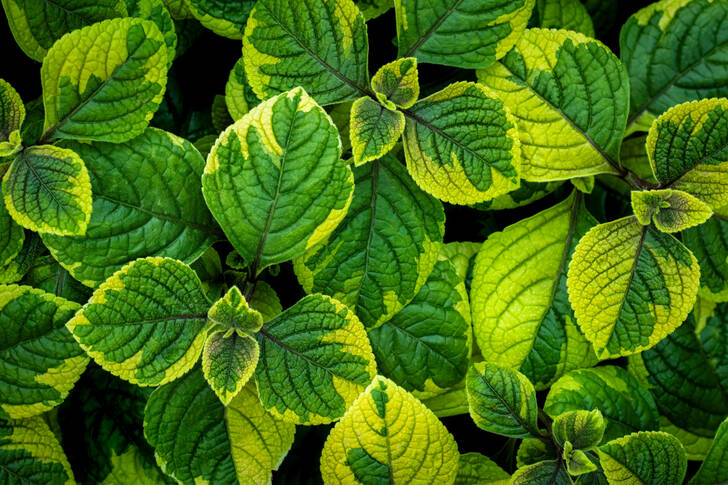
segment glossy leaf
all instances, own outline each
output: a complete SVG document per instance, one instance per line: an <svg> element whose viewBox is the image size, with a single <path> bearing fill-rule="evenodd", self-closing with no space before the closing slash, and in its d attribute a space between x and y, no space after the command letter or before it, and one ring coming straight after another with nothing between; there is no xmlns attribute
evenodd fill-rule
<svg viewBox="0 0 728 485"><path fill-rule="evenodd" d="M641 224L646 225L654 223L656 228L663 232L673 233L701 224L708 220L713 214L711 208L697 198L686 192L670 189L642 191L632 191L631 196L631 204L636 217Z"/></svg>
<svg viewBox="0 0 728 485"><path fill-rule="evenodd" d="M626 482L630 483L651 483L669 485L681 485L687 469L687 459L680 443L675 437L663 432L638 432L609 442L597 449L603 470L610 483Z"/></svg>
<svg viewBox="0 0 728 485"><path fill-rule="evenodd" d="M360 165L380 158L392 149L404 131L405 127L405 116L399 111L389 109L368 97L362 97L354 102L351 109L350 130L350 137L355 165Z"/></svg>

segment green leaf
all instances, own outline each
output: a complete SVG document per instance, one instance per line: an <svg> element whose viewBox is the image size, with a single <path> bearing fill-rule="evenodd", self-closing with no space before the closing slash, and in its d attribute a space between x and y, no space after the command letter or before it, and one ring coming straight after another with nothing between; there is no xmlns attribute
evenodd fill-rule
<svg viewBox="0 0 728 485"><path fill-rule="evenodd" d="M124 16L128 13L123 0L1 0L11 30L16 42L26 55L39 62L43 60L46 54L53 44L65 34L72 31L106 19Z"/></svg>
<svg viewBox="0 0 728 485"><path fill-rule="evenodd" d="M4 203L0 205L0 268L8 265L21 252L25 238L25 233L22 227L13 220Z"/></svg>
<svg viewBox="0 0 728 485"><path fill-rule="evenodd" d="M48 292L77 303L82 304L88 300L92 293L90 289L71 277L68 272L62 267L49 255L44 255L34 259L30 265L28 272L23 277L21 284L30 286Z"/></svg>
<svg viewBox="0 0 728 485"><path fill-rule="evenodd" d="M37 257L44 248L39 237L35 233L30 233L26 238L20 251L17 256L10 261L6 266L0 267L0 283L4 284L17 282L21 280L30 269Z"/></svg>
<svg viewBox="0 0 728 485"><path fill-rule="evenodd" d="M246 261L251 262L251 271L258 273L267 266L293 259L327 237L345 216L353 194L353 174L341 158L341 143L335 126L323 109L300 87L274 97L256 107L221 134L210 153L202 180L204 198L233 246Z"/></svg>
<svg viewBox="0 0 728 485"><path fill-rule="evenodd" d="M662 187L678 189L690 193L715 209L728 204L728 116L728 99L706 99L675 106L664 113L652 124L646 140L647 152L654 175Z"/></svg>
<svg viewBox="0 0 728 485"><path fill-rule="evenodd" d="M688 460L699 461L703 461L706 457L714 437L702 437L685 430L673 424L666 418L661 416L660 421L660 430L668 433L679 439L685 450Z"/></svg>
<svg viewBox="0 0 728 485"><path fill-rule="evenodd" d="M689 482L690 485L708 485L728 482L728 419L726 419L720 425L706 457L695 476Z"/></svg>
<svg viewBox="0 0 728 485"><path fill-rule="evenodd" d="M412 57L398 59L381 67L372 78L371 82L371 86L378 99L388 108L393 109L396 107L405 108L411 107L418 99L420 90L417 66L417 59Z"/></svg>
<svg viewBox="0 0 728 485"><path fill-rule="evenodd" d="M366 20L370 20L381 16L393 7L393 0L355 0L355 3Z"/></svg>
<svg viewBox="0 0 728 485"><path fill-rule="evenodd" d="M27 419L8 421L0 421L0 482L10 484L38 483L49 484L61 484L70 485L75 484L73 473L62 448L55 436L41 416Z"/></svg>
<svg viewBox="0 0 728 485"><path fill-rule="evenodd" d="M79 306L75 303L28 286L2 285L0 289L0 323L3 339L0 349L0 419L17 419L38 415L55 407L63 401L87 366L88 359L64 325Z"/></svg>
<svg viewBox="0 0 728 485"><path fill-rule="evenodd" d="M481 210L490 210L494 211L517 208L530 204L543 198L552 193L563 184L563 181L555 181L543 183L539 182L530 182L522 179L518 188L491 200L482 202L474 205L475 208Z"/></svg>
<svg viewBox="0 0 728 485"><path fill-rule="evenodd" d="M697 334L693 316L689 317L682 325L665 339L653 348L632 359L642 370L645 378L651 389L661 413L673 423L678 423L682 429L701 436L710 438L728 413L728 378L725 373L725 369L728 364L728 355L726 351L728 330L728 306L721 304L716 307L712 316L708 317L704 328Z"/></svg>
<svg viewBox="0 0 728 485"><path fill-rule="evenodd" d="M501 0L395 0L399 57L416 57L422 62L441 64L468 69L485 68L507 53L525 29L534 4L533 0L505 1Z"/></svg>
<svg viewBox="0 0 728 485"><path fill-rule="evenodd" d="M638 221L643 225L654 223L656 228L661 231L671 233L678 232L703 223L709 219L713 213L711 208L702 201L686 192L670 189L639 191L631 191L631 202L634 213Z"/></svg>
<svg viewBox="0 0 728 485"><path fill-rule="evenodd" d="M728 301L728 250L728 212L718 210L710 219L700 226L689 228L682 233L682 241L694 254L701 268L700 277L700 286L699 295L707 299L715 301Z"/></svg>
<svg viewBox="0 0 728 485"><path fill-rule="evenodd" d="M270 484L271 472L276 469L292 445L296 426L278 420L266 412L261 405L254 387L250 382L225 408L205 380L198 366L182 378L158 388L152 393L145 410L144 433L150 444L155 448L157 459L166 473L184 485L203 482L225 485L250 484Z"/></svg>
<svg viewBox="0 0 728 485"><path fill-rule="evenodd" d="M265 325L256 335L260 350L260 359L255 375L261 401L264 407L276 417L298 424L315 424L328 423L342 417L350 405L370 383L376 374L376 365L365 329L355 315L346 307L337 301L324 295L314 294L305 297Z"/></svg>
<svg viewBox="0 0 728 485"><path fill-rule="evenodd" d="M209 304L199 279L192 269L181 262L167 258L145 258L136 260L118 271L98 287L89 301L66 325L76 339L91 357L106 370L132 383L142 386L157 386L176 379L193 367L203 348Z"/></svg>
<svg viewBox="0 0 728 485"><path fill-rule="evenodd" d="M597 467L582 450L575 449L569 440L564 443L563 454L563 459L568 473L573 476L578 476L588 474L596 471Z"/></svg>
<svg viewBox="0 0 728 485"><path fill-rule="evenodd" d="M252 337L236 330L228 331L219 330L209 333L202 354L202 368L206 379L224 406L227 406L246 384L254 373L260 354L259 346L256 340Z"/></svg>
<svg viewBox="0 0 728 485"><path fill-rule="evenodd" d="M459 455L457 445L445 426L419 401L393 382L381 376L377 377L351 406L342 419L333 429L326 440L321 457L321 468L324 484L357 483L417 483L428 484L453 483L457 475Z"/></svg>
<svg viewBox="0 0 728 485"><path fill-rule="evenodd" d="M564 29L578 32L590 37L595 37L595 34L592 20L586 7L578 0L536 0L536 9L539 19L538 23L539 27L546 28Z"/></svg>
<svg viewBox="0 0 728 485"><path fill-rule="evenodd" d="M570 485L573 483L566 470L561 464L561 462L549 460L550 461L543 461L518 469L513 475L511 479L510 485Z"/></svg>
<svg viewBox="0 0 728 485"><path fill-rule="evenodd" d="M227 293L212 306L208 312L208 319L213 323L222 327L225 331L234 330L251 336L261 328L263 324L263 317L259 312L249 307L247 302L238 288L234 285Z"/></svg>
<svg viewBox="0 0 728 485"><path fill-rule="evenodd" d="M553 419L566 412L580 410L590 411L598 409L606 422L604 440L611 440L636 431L647 430L657 430L659 426L659 417L654 399L648 390L644 388L634 376L621 368L613 366L602 366L594 368L573 371L560 378L551 388L543 408Z"/></svg>
<svg viewBox="0 0 728 485"><path fill-rule="evenodd" d="M363 94L363 88L369 83L368 64L368 43L365 19L351 0L326 0L291 2L287 0L258 0L250 15L243 38L243 55L246 74L251 86L260 99L265 99L301 85L322 106L355 99Z"/></svg>
<svg viewBox="0 0 728 485"><path fill-rule="evenodd" d="M201 22L203 26L211 30L217 34L223 36L233 39L241 39L243 30L249 15L255 4L255 0L243 0L234 2L230 2L210 0L185 0L192 15Z"/></svg>
<svg viewBox="0 0 728 485"><path fill-rule="evenodd" d="M390 154L381 159L354 169L355 189L349 212L325 243L308 251L305 256L294 261L294 267L299 281L307 293L318 292L330 295L351 308L367 328L376 327L389 319L411 301L425 282L436 262L444 231L444 214L442 206L438 201L419 190L398 160Z"/></svg>
<svg viewBox="0 0 728 485"><path fill-rule="evenodd" d="M609 442L597 449L601 465L609 483L643 483L667 485L681 485L687 469L687 460L681 444L674 436L661 432L638 432Z"/></svg>
<svg viewBox="0 0 728 485"><path fill-rule="evenodd" d="M25 107L18 93L9 83L0 78L0 158L10 156L19 151L21 142L20 129L25 117Z"/></svg>
<svg viewBox="0 0 728 485"><path fill-rule="evenodd" d="M76 278L88 286L95 287L122 267L135 259L150 256L170 257L191 264L215 241L221 238L222 234L206 207L200 190L199 179L204 169L204 160L191 143L170 133L149 127L142 135L124 144L68 142L63 144L82 156L88 169L93 190L93 208L85 236L71 237L43 235L43 240L57 260Z"/></svg>
<svg viewBox="0 0 728 485"><path fill-rule="evenodd" d="M600 42L575 32L560 30L528 29L519 39L514 48L499 63L478 72L478 80L503 100L517 121L523 157L522 175L526 180L539 181L560 180L604 173L616 173L620 145L628 112L629 85L626 72L618 59Z"/></svg>
<svg viewBox="0 0 728 485"><path fill-rule="evenodd" d="M546 441L535 438L527 438L522 440L518 448L516 456L516 464L518 468L557 458L558 451L553 441Z"/></svg>
<svg viewBox="0 0 728 485"><path fill-rule="evenodd" d="M453 485L506 485L510 483L510 474L507 473L488 457L479 453L471 453L460 454L457 477Z"/></svg>
<svg viewBox="0 0 728 485"><path fill-rule="evenodd" d="M225 100L230 116L236 121L242 118L249 110L258 105L260 101L252 90L248 82L245 72L243 58L241 57L235 64L229 75L225 88Z"/></svg>
<svg viewBox="0 0 728 485"><path fill-rule="evenodd" d="M697 295L700 269L693 254L673 236L660 232L652 226L643 226L633 217L626 217L616 221L595 226L580 241L574 252L567 279L569 297L578 325L601 359L632 354L651 348L681 324L693 306Z"/></svg>
<svg viewBox="0 0 728 485"><path fill-rule="evenodd" d="M468 285L469 273L471 273L475 259L483 243L466 241L457 241L441 245L440 257L448 260L454 267L457 272L458 276L466 282L466 288Z"/></svg>
<svg viewBox="0 0 728 485"><path fill-rule="evenodd" d="M472 344L470 325L470 308L463 280L449 261L439 260L428 279L412 301L381 326L368 332L380 373L390 378L408 391L441 391L462 381L468 370Z"/></svg>
<svg viewBox="0 0 728 485"><path fill-rule="evenodd" d="M155 23L162 34L165 40L168 63L168 67L171 67L172 63L175 58L178 41L174 22L169 12L165 6L163 0L125 0L129 16L149 20Z"/></svg>
<svg viewBox="0 0 728 485"><path fill-rule="evenodd" d="M83 160L73 151L50 145L31 146L18 154L3 178L2 189L6 208L15 221L22 226L37 232L64 235L85 234L91 216L92 200L92 190L88 172Z"/></svg>
<svg viewBox="0 0 728 485"><path fill-rule="evenodd" d="M471 204L484 201L518 188L521 165L520 148L515 119L501 101L480 84L459 81L418 102L408 111L404 139L405 153L409 172L421 188L442 200L456 204Z"/></svg>
<svg viewBox="0 0 728 485"><path fill-rule="evenodd" d="M621 58L629 74L631 105L627 131L647 131L654 119L670 107L690 100L728 95L728 65L723 61L728 53L728 8L723 1L701 0L682 1L665 0L651 4L631 16L621 29L620 38Z"/></svg>
<svg viewBox="0 0 728 485"><path fill-rule="evenodd" d="M487 362L474 363L467 374L466 387L471 417L479 428L494 433L513 438L541 437L537 422L538 409L535 391L529 380L522 374L510 368Z"/></svg>
<svg viewBox="0 0 728 485"><path fill-rule="evenodd" d="M368 97L362 97L354 102L351 109L350 130L350 136L354 161L357 166L381 157L392 149L399 139L405 128L405 116L399 111L389 109Z"/></svg>
<svg viewBox="0 0 728 485"><path fill-rule="evenodd" d="M442 392L429 396L423 395L419 398L437 417L446 417L467 414L469 411L466 389L465 380L464 380L454 386Z"/></svg>
<svg viewBox="0 0 728 485"><path fill-rule="evenodd" d="M270 321L283 311L283 309L279 299L274 289L269 284L264 281L257 281L254 291L249 301L250 307L256 310L262 314L264 322Z"/></svg>
<svg viewBox="0 0 728 485"><path fill-rule="evenodd" d="M553 421L552 428L554 438L562 447L567 440L575 449L588 450L597 446L601 441L605 431L606 423L599 409L595 409L590 411L582 410L578 410L568 411L557 416Z"/></svg>
<svg viewBox="0 0 728 485"><path fill-rule="evenodd" d="M124 142L142 133L162 100L166 84L167 64L168 60L164 37L155 24L148 20L125 18L108 20L74 31L55 43L44 60L41 72L45 118L43 141L53 138L64 138L116 142Z"/></svg>
<svg viewBox="0 0 728 485"><path fill-rule="evenodd" d="M597 221L586 211L581 194L575 192L565 200L549 209L509 226L502 232L491 234L481 247L475 262L471 292L474 336L485 360L519 370L539 389L544 389L566 372L575 368L588 367L596 363L591 345L578 330L567 296L566 275L573 252L579 240Z"/></svg>

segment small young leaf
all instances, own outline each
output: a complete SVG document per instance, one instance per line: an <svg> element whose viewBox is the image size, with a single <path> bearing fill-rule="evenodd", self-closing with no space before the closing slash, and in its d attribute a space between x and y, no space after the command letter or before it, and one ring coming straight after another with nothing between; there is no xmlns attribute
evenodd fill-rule
<svg viewBox="0 0 728 485"><path fill-rule="evenodd" d="M654 399L648 390L644 388L634 376L621 368L613 366L602 366L594 368L573 371L560 378L551 388L543 408L546 413L555 418L566 412L580 410L592 411L598 409L606 422L606 429L604 433L604 440L611 440L639 430L657 430L659 426L659 416Z"/></svg>
<svg viewBox="0 0 728 485"><path fill-rule="evenodd" d="M124 0L2 0L9 26L17 43L26 55L36 61L41 62L52 45L65 34L103 20L128 15Z"/></svg>
<svg viewBox="0 0 728 485"><path fill-rule="evenodd" d="M675 106L664 113L652 124L646 140L647 152L654 175L662 187L678 189L692 194L716 210L728 203L728 99L705 99Z"/></svg>
<svg viewBox="0 0 728 485"><path fill-rule="evenodd" d="M569 441L574 448L582 450L588 450L597 446L601 441L605 431L606 423L599 409L595 409L591 411L581 410L568 411L557 416L554 420L552 426L552 430L554 438L562 447L566 441Z"/></svg>
<svg viewBox="0 0 728 485"><path fill-rule="evenodd" d="M515 119L501 101L479 83L457 82L418 102L408 111L404 139L405 153L409 172L421 188L442 200L456 204L472 204L490 199L518 188L521 164L520 147Z"/></svg>
<svg viewBox="0 0 728 485"><path fill-rule="evenodd" d="M709 219L713 213L710 207L689 193L671 189L664 189L660 190L640 191L631 191L631 204L637 220L643 225L654 223L656 228L663 232L674 233L703 223Z"/></svg>
<svg viewBox="0 0 728 485"><path fill-rule="evenodd" d="M541 435L537 423L538 408L535 391L529 380L519 372L509 368L486 362L472 364L466 378L466 387L471 416L478 427L490 432L513 438L537 437Z"/></svg>
<svg viewBox="0 0 728 485"><path fill-rule="evenodd" d="M626 217L616 221L595 226L580 241L574 252L567 279L569 298L578 324L600 358L606 358L636 353L652 347L681 324L694 304L699 284L699 269L696 259L688 249L672 236L661 232L651 226L643 226L633 217Z"/></svg>
<svg viewBox="0 0 728 485"><path fill-rule="evenodd" d="M425 282L436 262L444 231L444 213L441 203L418 188L397 159L390 154L381 159L354 169L356 183L350 209L346 216L324 244L315 247L293 263L299 281L307 293L318 292L330 295L351 308L367 328L373 328L388 320L412 300Z"/></svg>
<svg viewBox="0 0 728 485"><path fill-rule="evenodd" d="M629 18L622 28L620 34L620 48L621 58L629 74L631 106L627 132L638 130L647 131L655 118L674 105L695 99L724 96L728 96L728 65L723 61L728 53L728 7L723 1L701 0L681 1L661 0L640 10Z"/></svg>
<svg viewBox="0 0 728 485"><path fill-rule="evenodd" d="M508 52L525 28L534 5L534 0L517 0L513 1L489 0L395 0L399 57L417 57L419 61L446 65L469 69L485 68Z"/></svg>
<svg viewBox="0 0 728 485"><path fill-rule="evenodd" d="M176 381L159 387L151 394L145 410L144 433L150 444L155 448L157 459L165 472L184 484L205 482L223 485L235 485L242 484L265 485L271 483L271 472L276 469L292 445L295 431L295 425L277 420L263 409L251 381L225 408L206 382L200 369L196 367L186 375Z"/></svg>
<svg viewBox="0 0 728 485"><path fill-rule="evenodd" d="M371 86L378 99L389 108L393 110L395 106L401 108L410 108L417 100L420 92L419 81L416 58L409 57L398 59L381 67L372 78L371 82ZM392 106L386 105L388 101Z"/></svg>
<svg viewBox="0 0 728 485"><path fill-rule="evenodd" d="M253 0L242 0L234 2L230 2L210 0L185 0L192 15L205 27L219 35L233 39L241 39L243 30L249 15L256 2Z"/></svg>
<svg viewBox="0 0 728 485"><path fill-rule="evenodd" d="M249 302L249 306L262 314L264 322L270 321L281 313L283 309L279 299L274 289L269 284L264 281L258 281Z"/></svg>
<svg viewBox="0 0 728 485"><path fill-rule="evenodd" d="M474 336L485 360L514 368L525 374L537 388L543 389L566 372L575 368L587 367L595 363L593 348L576 327L566 291L566 273L574 250L579 240L597 221L586 211L581 194L573 193L566 200L530 218L522 220L506 228L503 232L491 234L483 244L475 262L471 292Z"/></svg>
<svg viewBox="0 0 728 485"><path fill-rule="evenodd" d="M21 142L20 131L21 126L25 118L25 107L20 97L13 87L3 79L0 79L0 158L10 156L19 151Z"/></svg>
<svg viewBox="0 0 728 485"><path fill-rule="evenodd" d="M103 21L70 33L53 45L44 60L41 72L45 118L43 139L63 138L105 141L117 143L127 141L143 132L162 100L167 80L167 54L164 37L155 24L148 20L125 18ZM117 55L108 56L111 51Z"/></svg>
<svg viewBox="0 0 728 485"><path fill-rule="evenodd" d="M83 160L73 151L50 145L31 146L18 154L3 178L2 189L6 208L16 222L26 228L37 232L61 235L82 235L86 232L92 209L92 190L88 172Z"/></svg>
<svg viewBox="0 0 728 485"><path fill-rule="evenodd" d="M559 461L548 460L550 461L543 461L518 469L511 478L510 485L532 485L536 484L563 485L571 485L573 483L566 470Z"/></svg>
<svg viewBox="0 0 728 485"><path fill-rule="evenodd" d="M26 286L0 285L0 326L3 338L0 354L0 419L17 419L37 415L52 409L63 401L85 369L89 360L64 326L79 305L43 291Z"/></svg>
<svg viewBox="0 0 728 485"><path fill-rule="evenodd" d="M205 378L225 407L243 388L254 373L259 359L260 352L258 343L254 338L236 330L228 331L219 330L209 333L204 346L202 356L202 368Z"/></svg>
<svg viewBox="0 0 728 485"><path fill-rule="evenodd" d="M222 326L225 331L234 330L251 336L261 328L263 324L263 317L259 312L253 309L249 308L248 304L238 288L234 286L220 299L212 306L208 312L208 319L213 323Z"/></svg>
<svg viewBox="0 0 728 485"><path fill-rule="evenodd" d="M535 9L538 13L538 26L544 28L564 29L578 32L593 38L595 34L592 20L587 9L581 1L577 0L536 0L536 7Z"/></svg>
<svg viewBox="0 0 728 485"><path fill-rule="evenodd" d="M428 484L453 483L457 474L459 454L453 437L439 420L413 396L386 378L377 376L365 391L354 402L341 420L333 429L326 440L321 457L321 468L324 484L357 483L421 483Z"/></svg>
<svg viewBox="0 0 728 485"><path fill-rule="evenodd" d="M298 424L318 424L331 422L343 416L346 410L376 375L376 365L365 330L358 318L347 308L336 300L320 294L308 295L268 323L256 335L260 348L260 359L255 375L261 402L268 411L286 421Z"/></svg>
<svg viewBox="0 0 728 485"><path fill-rule="evenodd" d="M260 99L265 99L301 85L322 106L355 99L363 94L360 90L368 85L368 41L365 19L351 0L326 0L290 2L286 0L258 0L250 15L243 38L243 55L248 81Z"/></svg>
<svg viewBox="0 0 728 485"><path fill-rule="evenodd" d="M267 266L294 258L327 237L345 216L353 194L353 176L349 167L340 159L341 143L335 126L323 109L300 87L267 100L255 108L221 134L210 153L202 180L203 194L212 213L239 254L251 264L251 271L258 273Z"/></svg>
<svg viewBox="0 0 728 485"><path fill-rule="evenodd" d="M149 258L136 260L118 271L98 287L89 301L66 325L76 339L91 357L106 370L132 383L142 386L157 386L176 379L193 367L202 350L207 322L207 312L210 306L198 277L187 265L171 258Z"/></svg>
<svg viewBox="0 0 728 485"><path fill-rule="evenodd" d="M560 30L528 29L519 39L514 48L499 62L485 70L478 71L478 79L504 101L517 120L523 155L522 178L534 181L549 181L606 173L615 173L621 141L628 112L629 85L626 72L618 59L600 42L575 32Z"/></svg>
<svg viewBox="0 0 728 485"><path fill-rule="evenodd" d="M399 139L405 128L405 116L399 111L389 109L368 97L362 97L354 102L351 109L350 130L350 136L354 161L357 166L380 158L392 149Z"/></svg>
<svg viewBox="0 0 728 485"><path fill-rule="evenodd" d="M36 483L72 485L76 483L70 466L62 448L53 432L41 416L28 419L5 421L0 421L0 482L10 484Z"/></svg>
<svg viewBox="0 0 728 485"><path fill-rule="evenodd" d="M67 237L44 235L43 240L54 256L75 278L92 287L96 286L122 267L135 259L150 256L170 257L188 263L195 261L211 244L222 236L206 206L200 190L199 180L204 168L204 160L191 143L170 133L149 127L139 136L123 144L64 142L63 146L70 148L81 156L88 168L93 190L93 208L85 236Z"/></svg>
<svg viewBox="0 0 728 485"><path fill-rule="evenodd" d="M510 482L510 475L489 458L483 454L471 452L460 455L458 466L458 472L455 480L454 485L508 485Z"/></svg>
<svg viewBox="0 0 728 485"><path fill-rule="evenodd" d="M575 449L571 442L567 441L563 445L563 459L569 474L573 476L578 476L587 474L596 471L597 467L581 449Z"/></svg>
<svg viewBox="0 0 728 485"><path fill-rule="evenodd" d="M715 437L706 457L698 471L689 482L690 485L708 485L728 482L728 418L722 422L715 435Z"/></svg>
<svg viewBox="0 0 728 485"><path fill-rule="evenodd" d="M431 391L443 390L463 380L468 369L471 351L470 308L464 282L449 261L441 260L436 263L430 276L413 300L380 327L369 331L369 335L380 373L392 379L406 390Z"/></svg>
<svg viewBox="0 0 728 485"><path fill-rule="evenodd" d="M609 483L637 483L671 485L681 485L687 469L687 460L683 449L679 441L671 435L661 432L638 432L611 441L597 449L601 465Z"/></svg>

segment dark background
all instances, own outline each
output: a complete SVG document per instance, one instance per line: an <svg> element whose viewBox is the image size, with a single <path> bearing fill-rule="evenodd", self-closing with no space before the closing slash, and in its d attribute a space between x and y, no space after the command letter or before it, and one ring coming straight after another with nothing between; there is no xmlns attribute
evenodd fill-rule
<svg viewBox="0 0 728 485"><path fill-rule="evenodd" d="M176 59L170 72L170 82L164 103L153 123L194 141L201 136L216 133L210 125L210 107L215 96L223 94L229 73L241 53L241 42L220 37L190 21L185 24L191 43L188 49ZM445 242L463 240L482 241L491 233L554 204L569 192L566 187L524 208L494 212L484 212L466 207L445 204L447 220ZM279 471L274 474L274 483L317 483L321 480L318 468L320 451L331 426L299 427L296 433L296 441ZM27 57L15 43L4 16L0 24L0 76L14 86L26 103L41 95L40 64ZM484 453L494 459L509 472L514 471L517 440L505 439L478 429L467 414L443 419L444 423L456 438L461 453L476 451ZM370 73L374 73L382 65L396 58L394 10L368 23L370 46ZM619 27L632 13L652 2L645 1L619 1L601 0L601 6L612 14L595 23L596 36L619 55ZM419 68L423 96L456 80L475 80L473 73L452 68L421 64ZM599 220L613 219L625 213L629 203L599 184L589 199L589 209ZM268 279L278 291L284 306L289 306L303 295L289 265L283 265L278 276L269 275ZM224 255L230 248L223 244L216 248ZM546 394L538 393L541 402ZM586 0L587 5L600 2Z"/></svg>

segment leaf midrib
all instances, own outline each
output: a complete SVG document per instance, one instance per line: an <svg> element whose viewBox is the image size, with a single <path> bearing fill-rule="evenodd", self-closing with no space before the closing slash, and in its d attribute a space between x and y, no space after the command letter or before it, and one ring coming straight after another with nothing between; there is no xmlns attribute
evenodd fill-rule
<svg viewBox="0 0 728 485"><path fill-rule="evenodd" d="M418 40L407 52L403 57L412 57L413 55L434 33L452 14L460 5L464 0L457 0L450 9L443 14Z"/></svg>

